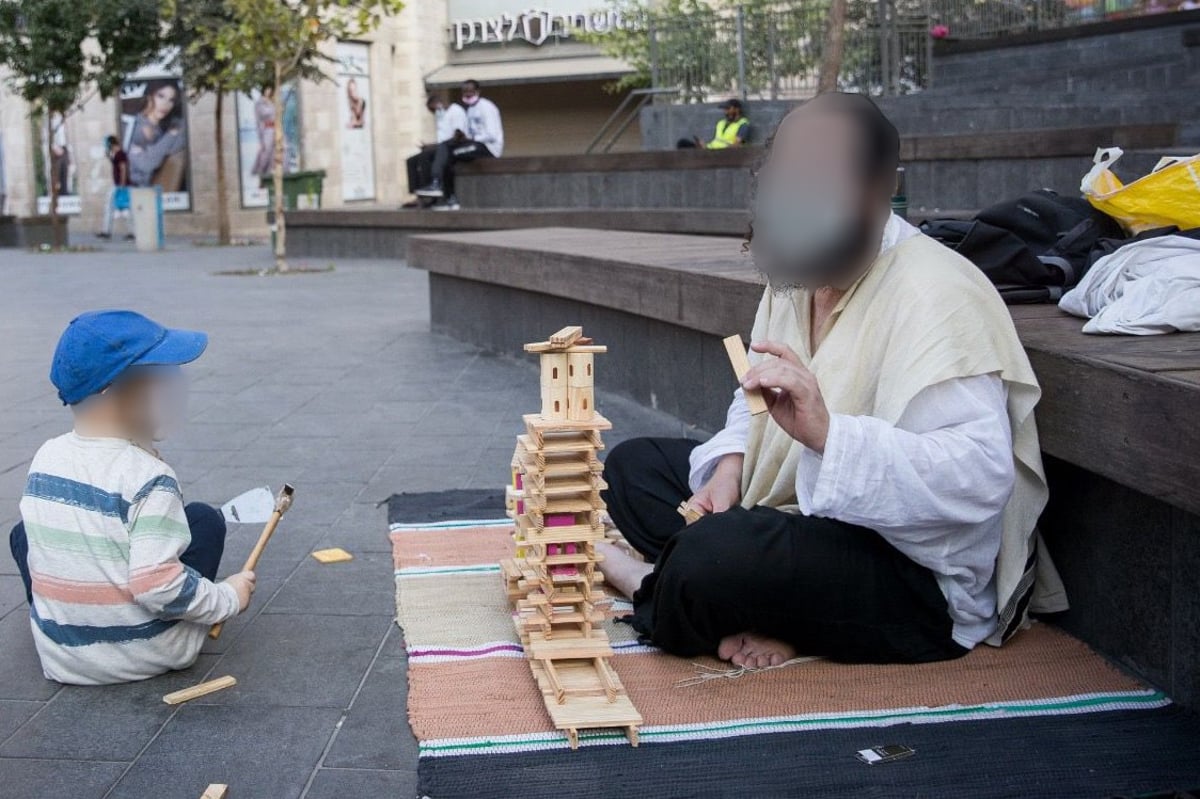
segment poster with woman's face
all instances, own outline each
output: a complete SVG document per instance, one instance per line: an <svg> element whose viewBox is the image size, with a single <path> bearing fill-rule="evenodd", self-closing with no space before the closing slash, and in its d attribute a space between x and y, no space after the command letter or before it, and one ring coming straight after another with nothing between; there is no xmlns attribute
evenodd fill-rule
<svg viewBox="0 0 1200 799"><path fill-rule="evenodd" d="M163 208L168 211L190 211L190 166L186 112L186 98L182 81L176 77L129 78L120 88L120 105L121 142L128 156L131 186L140 187L161 186L163 194Z"/></svg>
<svg viewBox="0 0 1200 799"><path fill-rule="evenodd" d="M282 122L277 121L272 87L236 94L236 107L242 207L265 207L268 203L268 190L261 187L262 179L271 175L273 168L275 130L278 124L282 129L284 138L284 175L300 170L300 126L298 94L295 84L286 84L283 89L283 113Z"/></svg>
<svg viewBox="0 0 1200 799"><path fill-rule="evenodd" d="M341 141L340 149L343 199L348 201L374 199L375 193L372 132L371 125L369 46L361 43L344 42L337 44L337 102Z"/></svg>

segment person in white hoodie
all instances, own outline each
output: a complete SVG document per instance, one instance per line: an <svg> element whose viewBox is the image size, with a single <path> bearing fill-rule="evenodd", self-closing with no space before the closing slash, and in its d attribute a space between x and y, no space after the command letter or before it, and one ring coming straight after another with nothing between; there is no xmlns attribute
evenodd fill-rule
<svg viewBox="0 0 1200 799"><path fill-rule="evenodd" d="M414 192L430 181L433 175L432 166L440 144L447 143L461 143L467 140L468 121L465 109L457 103L449 102L444 93L436 93L428 95L426 107L435 116L435 138L433 144L422 144L419 152L406 160L409 191Z"/></svg>
<svg viewBox="0 0 1200 799"><path fill-rule="evenodd" d="M466 108L467 128L465 140L439 143L432 166L433 179L430 184L416 191L417 196L431 198L446 198L440 208L457 209L459 205L454 193L454 165L458 162L472 161L481 158L501 157L504 146L504 135L501 114L496 104L480 95L480 84L474 80L465 80L461 89L461 103Z"/></svg>

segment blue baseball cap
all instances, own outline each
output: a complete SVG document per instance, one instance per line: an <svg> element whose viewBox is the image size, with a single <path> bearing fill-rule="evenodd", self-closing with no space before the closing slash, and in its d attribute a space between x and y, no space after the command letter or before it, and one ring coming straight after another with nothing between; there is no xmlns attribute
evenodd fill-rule
<svg viewBox="0 0 1200 799"><path fill-rule="evenodd" d="M182 365L195 360L205 351L208 341L207 334L200 332L166 328L141 314L126 310L105 310L84 313L72 320L60 338L52 362L50 378L64 404L73 405L105 389L130 367L147 365Z"/></svg>

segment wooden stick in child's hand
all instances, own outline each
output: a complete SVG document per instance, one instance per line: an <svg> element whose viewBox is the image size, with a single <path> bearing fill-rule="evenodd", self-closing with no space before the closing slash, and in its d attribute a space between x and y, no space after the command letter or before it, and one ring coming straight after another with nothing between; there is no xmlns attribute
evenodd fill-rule
<svg viewBox="0 0 1200 799"><path fill-rule="evenodd" d="M295 489L289 484L285 484L276 498L276 505L259 538L243 566L242 571L252 571L256 568L260 558L282 517L291 506ZM214 640L220 637L224 622L218 622L211 627L209 637Z"/></svg>

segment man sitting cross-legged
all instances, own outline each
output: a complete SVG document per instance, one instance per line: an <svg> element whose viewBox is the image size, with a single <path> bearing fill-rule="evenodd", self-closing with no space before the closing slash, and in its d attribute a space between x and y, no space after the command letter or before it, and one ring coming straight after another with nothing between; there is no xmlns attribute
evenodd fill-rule
<svg viewBox="0 0 1200 799"><path fill-rule="evenodd" d="M782 122L757 177L752 253L769 282L754 322L751 368L729 409L726 427L706 444L674 439L636 439L614 448L605 464L609 513L626 538L649 561L643 564L612 546L603 546L607 580L634 600L633 625L651 642L681 657L712 653L743 667L775 666L799 654L854 662L925 662L959 657L983 640L998 644L1022 626L1027 608L1049 611L1066 607L1058 577L1038 544L1035 523L1047 497L1033 412L1040 390L1001 299L977 268L889 212L899 149L898 133L874 104L863 96L826 93L795 110ZM762 390L770 413L751 417L742 390ZM687 527L675 508L684 500L705 516Z"/></svg>

